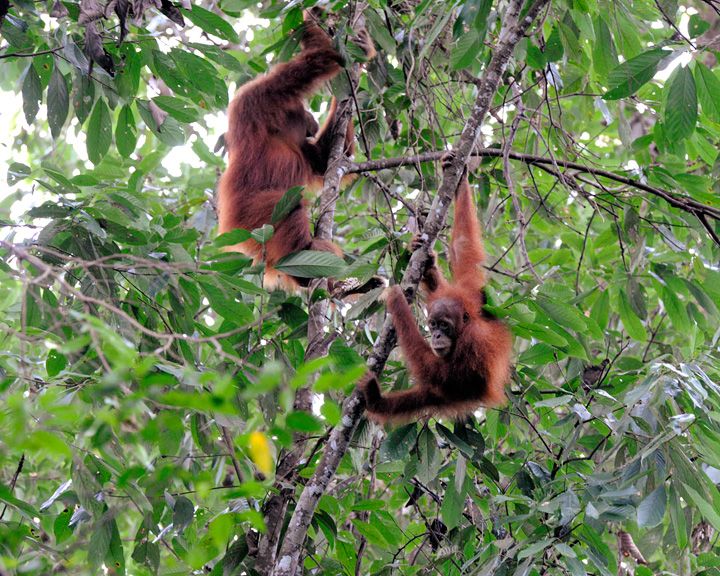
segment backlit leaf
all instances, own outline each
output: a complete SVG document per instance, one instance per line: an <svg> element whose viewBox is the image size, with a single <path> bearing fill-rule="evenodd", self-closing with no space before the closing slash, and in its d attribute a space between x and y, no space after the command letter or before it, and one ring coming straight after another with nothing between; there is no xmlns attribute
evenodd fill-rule
<svg viewBox="0 0 720 576"><path fill-rule="evenodd" d="M606 100L614 100L627 97L635 93L641 87L653 78L657 70L657 67L660 61L670 53L658 48L655 48L639 55L621 64L612 70L608 76L608 84L609 90L602 97Z"/></svg>
<svg viewBox="0 0 720 576"><path fill-rule="evenodd" d="M687 137L694 131L697 118L697 98L695 80L688 66L679 66L669 81L665 111L665 127L670 138L679 140Z"/></svg>

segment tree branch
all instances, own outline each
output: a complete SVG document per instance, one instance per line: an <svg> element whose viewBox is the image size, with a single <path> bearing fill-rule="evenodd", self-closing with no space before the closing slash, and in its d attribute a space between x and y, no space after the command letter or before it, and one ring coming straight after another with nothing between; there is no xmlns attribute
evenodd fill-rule
<svg viewBox="0 0 720 576"><path fill-rule="evenodd" d="M478 95L471 114L464 128L457 147L454 162L444 171L443 180L422 230L421 244L412 255L401 284L407 296L414 296L428 257L428 250L444 223L447 211L458 185L465 165L475 144L483 120L500 83L512 52L542 8L547 4L548 0L536 0L522 18L517 18L524 0L512 0L505 14L504 23L490 62L478 84ZM313 475L304 488L288 526L273 572L273 576L294 576L297 570L307 532L319 499L325 492L347 448L364 408L360 393L356 389L344 402L341 422L332 431L325 451ZM380 373L395 343L395 332L391 321L386 319L379 337L368 360L368 367L376 373Z"/></svg>
<svg viewBox="0 0 720 576"><path fill-rule="evenodd" d="M307 438L303 435L296 434L293 440L293 448L281 457L276 476L276 487L279 491L270 497L265 505L265 520L268 531L260 538L256 568L260 574L268 574L275 561L276 553L288 502L294 495L294 485L292 481L297 472L299 463L304 454ZM353 112L354 97L350 94L338 103L332 137L332 145L319 202L320 214L316 223L315 238L331 240L333 236L333 227L336 201L338 197L343 176L347 173L349 162L344 153L345 134ZM328 337L324 330L329 322L330 301L324 298L316 301L309 307L308 330L307 334L308 344L305 356L306 361L325 356L334 337ZM310 412L312 408L312 391L310 387L303 387L297 391L293 409ZM310 292L316 289L328 289L327 279L319 279L311 284ZM360 69L356 66L348 75L350 83L353 87L358 81Z"/></svg>
<svg viewBox="0 0 720 576"><path fill-rule="evenodd" d="M655 187L638 180L605 169L588 166L580 163L566 160L546 158L539 156L514 152L509 152L508 158L543 168L547 166L560 167L604 178L633 187L665 200L670 205L681 210L695 215L706 229L716 243L720 244L720 239L707 222L707 217L720 221L720 209L707 205L687 196ZM384 160L355 163L348 169L348 173L359 173L367 171L375 171L403 166L414 165L418 163L438 160L444 155L445 151L439 151L404 157L390 158ZM482 148L474 150L473 155L483 157L503 157L503 150L496 148Z"/></svg>

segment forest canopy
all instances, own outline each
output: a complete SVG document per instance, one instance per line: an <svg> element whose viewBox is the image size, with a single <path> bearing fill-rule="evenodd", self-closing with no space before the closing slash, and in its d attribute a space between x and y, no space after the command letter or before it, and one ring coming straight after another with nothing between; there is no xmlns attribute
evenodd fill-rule
<svg viewBox="0 0 720 576"><path fill-rule="evenodd" d="M0 575L313 574L720 575L720 161L720 2L659 0L369 0L357 3L222 0L0 0L0 503ZM486 310L504 321L513 333L513 367L506 406L479 410L465 421L430 418L397 427L368 422L356 384L371 367L386 391L407 388L410 379L382 301L383 286L348 298L335 285L382 276L414 297L431 246L447 271L453 194L466 163L487 253ZM218 235L216 187L225 165L226 110L237 88L299 52L304 10L322 4L345 69L306 104L321 125L333 94L356 135L355 157L345 158L340 144L318 194L291 187L277 205L272 224ZM279 223L299 202L304 194L318 236L332 238L345 255L300 251L276 266L279 270L311 280L309 289L288 292L264 287L264 265L228 248L250 238L265 245ZM378 52L370 61L353 39L361 19ZM453 166L443 174L439 159L452 148ZM422 298L414 298L415 317L424 326ZM357 176L341 191L337 182L346 173Z"/></svg>

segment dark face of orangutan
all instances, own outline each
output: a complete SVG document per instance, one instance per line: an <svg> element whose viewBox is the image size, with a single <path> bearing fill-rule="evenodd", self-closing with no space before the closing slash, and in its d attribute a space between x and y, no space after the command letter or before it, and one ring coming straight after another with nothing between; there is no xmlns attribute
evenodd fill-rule
<svg viewBox="0 0 720 576"><path fill-rule="evenodd" d="M431 348L438 357L445 358L453 352L457 339L462 331L464 320L464 310L461 304L455 300L447 298L443 298L434 302L431 306L429 312L429 325L431 333Z"/></svg>

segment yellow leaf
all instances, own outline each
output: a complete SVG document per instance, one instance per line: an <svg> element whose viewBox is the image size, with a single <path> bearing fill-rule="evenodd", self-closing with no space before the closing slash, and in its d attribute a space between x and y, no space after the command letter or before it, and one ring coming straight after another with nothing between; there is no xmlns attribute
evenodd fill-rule
<svg viewBox="0 0 720 576"><path fill-rule="evenodd" d="M273 466L271 447L266 435L261 432L255 431L250 434L249 443L249 450L250 456L258 469L266 476L272 474Z"/></svg>

